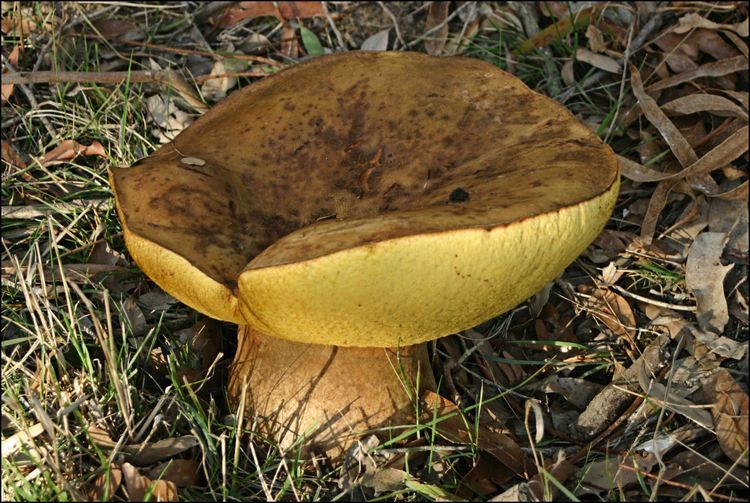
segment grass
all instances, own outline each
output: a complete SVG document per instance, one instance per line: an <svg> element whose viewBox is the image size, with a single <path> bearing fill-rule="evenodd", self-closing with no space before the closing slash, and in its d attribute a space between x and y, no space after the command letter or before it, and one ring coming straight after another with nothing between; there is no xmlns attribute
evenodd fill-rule
<svg viewBox="0 0 750 503"><path fill-rule="evenodd" d="M388 432L370 458L359 456L360 467L333 466L324 458L311 461L300 456L298 445L284 452L244 423L242 413L229 408L222 383L235 348L232 326L212 326L221 346L207 365L200 349L188 343L201 316L164 295L128 258L107 178L106 165L125 166L154 151L160 145L145 98L166 91L162 85L125 83L121 85L74 83L26 86L37 104L17 85L12 99L3 105L2 136L27 158L25 168L9 163L3 150L2 204L35 209L24 218L2 218L2 287L2 500L82 500L123 462L123 452L100 447L94 427L104 429L116 444L128 434L135 442L152 442L192 434L198 445L176 456L200 461L197 484L178 489L181 500L348 499L354 493L371 501L411 501L493 496L521 479L488 483L495 489L483 494L469 491L462 481L480 461L500 472L496 462L484 460L483 428L492 419L515 436L542 473L543 494L576 500L587 471L601 469L601 461L631 451L636 444L653 436L675 432L685 423L673 414L662 421L643 410L605 443L588 445L574 478L564 480L540 460L555 449L574 454L577 444L549 432L552 415L566 411L563 399L538 391L542 378L558 374L606 386L655 336L637 310L637 347L630 348L593 315L577 285L594 283L602 267L583 256L560 278L543 310L533 317L528 303L482 330L483 341L464 334L443 339L431 345L441 393L457 403L457 411L433 410L431 419ZM43 3L3 5L4 13L35 23L31 33L3 35L3 53L20 44L24 50L19 68L43 67L69 71L149 70L149 57L162 66L186 65L187 60L169 53L125 46L102 35L97 21L108 18L134 22L147 41L164 45L189 43L191 28L209 29L197 19L198 5L53 5ZM565 62L587 43L582 29L518 58L511 52L528 38L517 27L484 26L466 47L465 56L483 59L514 73L532 88L548 95ZM638 150L641 137L629 137L621 117L634 104L629 82L606 78L590 88L575 88L565 105L624 156ZM625 276L618 282L632 292L656 292L676 305L689 298L683 266L650 255L620 264ZM107 158L84 157L45 167L41 157L64 139L104 144ZM602 498L622 500L674 495L639 471L634 485L618 488L614 473ZM265 18L210 34L217 48L218 34L238 44L252 30L278 42L277 25ZM521 412L528 401L543 402L547 434L541 443L534 440L534 425ZM407 474L402 484L363 485L363 476L393 465ZM389 4L401 22L406 37L420 31L425 8L407 22L410 5ZM690 445L727 474L729 470L715 441ZM459 416L466 441L449 442L437 427ZM62 15L70 29L99 31L99 35L84 37L42 28ZM303 21L326 47L336 38L324 20ZM747 493L747 483L719 487L713 497L740 498ZM640 225L614 217L607 228L637 234ZM596 72L591 66L574 63L576 81L581 83ZM658 167L672 155L665 148L642 164ZM697 478L690 497L708 494ZM734 325L736 337L747 339L747 326ZM614 215L621 215L629 196L624 193ZM451 21L451 33L461 32L462 20ZM648 184L631 190L647 194L654 189ZM26 437L13 451L8 439ZM187 110L178 92L169 94ZM671 211L683 210L684 203L676 201ZM645 64L646 56L637 54L634 61ZM126 499L121 488L111 497ZM267 52L283 61L275 47ZM372 34L351 32L356 39ZM252 81L240 78L240 87Z"/></svg>

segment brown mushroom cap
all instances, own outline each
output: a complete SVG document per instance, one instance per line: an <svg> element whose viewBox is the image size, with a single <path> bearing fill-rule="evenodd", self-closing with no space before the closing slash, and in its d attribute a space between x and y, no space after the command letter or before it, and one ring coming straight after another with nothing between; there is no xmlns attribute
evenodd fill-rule
<svg viewBox="0 0 750 503"><path fill-rule="evenodd" d="M139 266L165 290L188 305L217 318L250 325L268 335L307 343L383 347L413 344L464 329L514 307L562 271L600 232L613 209L618 187L618 166L613 152L561 105L528 89L519 79L476 59L432 57L414 53L352 52L318 58L295 66L237 92L204 115L169 144L130 167L110 170L127 245Z"/></svg>

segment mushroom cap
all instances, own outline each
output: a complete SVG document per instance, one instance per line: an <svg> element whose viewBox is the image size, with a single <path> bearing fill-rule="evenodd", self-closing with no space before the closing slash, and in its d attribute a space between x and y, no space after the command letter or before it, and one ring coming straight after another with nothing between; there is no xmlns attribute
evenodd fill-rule
<svg viewBox="0 0 750 503"><path fill-rule="evenodd" d="M209 316L250 326L268 335L300 342L345 346L386 347L415 344L465 329L508 310L530 296L569 265L601 231L615 204L619 184L618 165L612 150L555 101L536 93L508 73L480 60L399 52L350 52L317 58L291 67L232 94L152 155L127 168L112 168L110 175L127 246L137 265L169 294Z"/></svg>

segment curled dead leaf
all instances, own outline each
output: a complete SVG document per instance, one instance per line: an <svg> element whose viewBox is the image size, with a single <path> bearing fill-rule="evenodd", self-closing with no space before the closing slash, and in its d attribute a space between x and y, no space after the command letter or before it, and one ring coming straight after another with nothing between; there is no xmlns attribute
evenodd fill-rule
<svg viewBox="0 0 750 503"><path fill-rule="evenodd" d="M14 89L14 84L2 84L1 89L1 101L3 104L7 102L12 94ZM14 67L18 67L19 50L19 46L15 46L11 52L8 56L8 62Z"/></svg>
<svg viewBox="0 0 750 503"><path fill-rule="evenodd" d="M97 141L93 141L89 146L83 145L73 140L64 140L54 149L44 154L41 163L45 167L59 164L70 161L81 155L87 156L94 155L107 159L107 154L101 143Z"/></svg>
<svg viewBox="0 0 750 503"><path fill-rule="evenodd" d="M717 95L705 94L694 94L678 98L662 105L661 108L665 113L675 115L684 115L702 112L709 112L714 115L739 117L748 120L748 114L743 108L726 98Z"/></svg>
<svg viewBox="0 0 750 503"><path fill-rule="evenodd" d="M119 488L123 479L123 474L121 470L113 467L112 469L103 474L98 476L94 483L94 486L89 493L89 501L111 501Z"/></svg>
<svg viewBox="0 0 750 503"><path fill-rule="evenodd" d="M610 57L605 55L596 53L590 50L583 48L579 48L576 52L576 59L583 62L590 64L590 65L610 73L619 74L623 72L620 64L617 61Z"/></svg>
<svg viewBox="0 0 750 503"><path fill-rule="evenodd" d="M749 407L748 396L737 383L727 369L721 369L716 375L712 388L716 401L712 409L712 413L716 428L716 433L719 444L726 455L733 461L737 460L744 466L748 467L748 431Z"/></svg>
<svg viewBox="0 0 750 503"><path fill-rule="evenodd" d="M526 460L525 456L519 445L511 437L480 425L478 431L472 426L468 427L458 407L451 401L431 391L426 391L422 396L422 400L425 405L423 411L422 422L436 421L435 430L449 441L459 443L473 442L482 450L493 456L516 474L523 476L527 474Z"/></svg>
<svg viewBox="0 0 750 503"><path fill-rule="evenodd" d="M200 463L193 459L173 459L162 463L151 469L148 475L152 480L158 479L174 483L176 487L188 487L198 484L198 471L200 467Z"/></svg>
<svg viewBox="0 0 750 503"><path fill-rule="evenodd" d="M631 83L635 97L636 97L643 113L646 117L657 129L682 166L686 167L696 162L698 158L693 149L676 126L672 123L666 115L659 107L655 100L645 92L639 70L633 65L631 65Z"/></svg>
<svg viewBox="0 0 750 503"><path fill-rule="evenodd" d="M703 330L721 334L729 318L723 283L726 274L733 268L733 264L724 267L720 261L726 238L726 233L708 232L702 232L694 241L688 253L686 268L686 285L696 298L697 304L697 316L699 325Z"/></svg>
<svg viewBox="0 0 750 503"><path fill-rule="evenodd" d="M127 444L122 446L120 450L129 462L139 466L145 466L180 453L197 445L198 441L193 435L184 435L186 436L173 437L153 442L144 442L137 444ZM94 425L88 427L88 433L94 443L99 447L105 449L113 449L117 444L106 431Z"/></svg>
<svg viewBox="0 0 750 503"><path fill-rule="evenodd" d="M650 93L676 86L683 83L692 81L698 78L707 77L719 77L742 71L748 71L748 59L743 55L704 64L695 69L686 71L661 80L649 86L646 90Z"/></svg>

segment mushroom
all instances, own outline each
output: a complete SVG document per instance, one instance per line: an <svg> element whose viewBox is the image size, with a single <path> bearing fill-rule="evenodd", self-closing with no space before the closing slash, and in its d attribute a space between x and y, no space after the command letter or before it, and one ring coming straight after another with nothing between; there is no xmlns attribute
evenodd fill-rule
<svg viewBox="0 0 750 503"><path fill-rule="evenodd" d="M112 168L110 176L128 250L141 269L168 293L203 314L240 325L228 392L233 405L243 403L259 419L260 430L286 446L303 434L323 449L338 453L359 431L407 420L421 388L435 388L424 343L476 325L511 309L549 282L574 260L600 232L614 207L619 185L618 165L612 150L555 101L534 92L510 74L480 60L399 52L351 52L316 58L280 72L232 94L155 153L127 168Z"/></svg>

